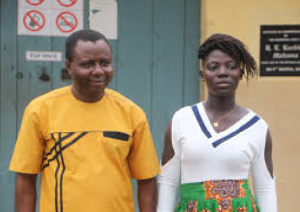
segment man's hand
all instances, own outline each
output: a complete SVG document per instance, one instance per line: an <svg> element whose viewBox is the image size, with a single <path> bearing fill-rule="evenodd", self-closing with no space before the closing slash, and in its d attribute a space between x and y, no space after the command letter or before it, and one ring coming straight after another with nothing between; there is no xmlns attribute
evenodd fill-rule
<svg viewBox="0 0 300 212"><path fill-rule="evenodd" d="M29 174L17 173L16 178L16 192L15 199L17 208L17 212L35 212L36 202L36 181L37 175L35 174Z"/></svg>

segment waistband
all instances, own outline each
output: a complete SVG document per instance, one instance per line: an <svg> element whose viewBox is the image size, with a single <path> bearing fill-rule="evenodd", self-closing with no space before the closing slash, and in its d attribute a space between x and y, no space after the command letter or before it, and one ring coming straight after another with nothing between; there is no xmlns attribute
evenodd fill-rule
<svg viewBox="0 0 300 212"><path fill-rule="evenodd" d="M203 210L212 211L218 211L226 212L237 211L258 212L259 210L251 192L248 182L248 180L216 180L212 181L208 181L196 183L189 183L181 185L181 198L180 202L177 206L176 211L184 212L185 211L205 211Z"/></svg>

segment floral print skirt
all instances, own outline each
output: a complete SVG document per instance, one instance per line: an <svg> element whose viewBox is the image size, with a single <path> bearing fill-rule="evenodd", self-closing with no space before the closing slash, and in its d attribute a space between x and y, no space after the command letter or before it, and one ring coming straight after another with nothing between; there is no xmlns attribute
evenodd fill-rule
<svg viewBox="0 0 300 212"><path fill-rule="evenodd" d="M181 185L181 199L176 208L175 212L259 212L256 202L251 193L247 180L218 180L214 181L208 181L197 183L190 183Z"/></svg>

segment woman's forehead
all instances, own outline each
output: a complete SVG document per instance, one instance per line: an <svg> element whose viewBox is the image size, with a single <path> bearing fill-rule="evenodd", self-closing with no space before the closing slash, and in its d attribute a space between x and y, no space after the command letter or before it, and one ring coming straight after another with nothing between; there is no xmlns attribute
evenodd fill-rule
<svg viewBox="0 0 300 212"><path fill-rule="evenodd" d="M204 62L205 63L216 61L216 62L221 61L231 61L236 62L236 60L226 53L220 50L216 49L216 50L211 51L207 57Z"/></svg>

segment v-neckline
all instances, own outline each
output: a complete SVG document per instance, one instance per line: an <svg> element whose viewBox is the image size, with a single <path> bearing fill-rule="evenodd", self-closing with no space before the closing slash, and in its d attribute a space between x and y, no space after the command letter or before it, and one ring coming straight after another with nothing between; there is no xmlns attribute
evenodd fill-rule
<svg viewBox="0 0 300 212"><path fill-rule="evenodd" d="M220 132L216 132L213 127L207 115L202 102L192 106L192 109L200 128L207 138L210 143L215 148L229 139L248 129L249 128L258 121L260 120L260 117L250 110L247 111L250 111L246 114L240 119L235 123L228 128Z"/></svg>
<svg viewBox="0 0 300 212"><path fill-rule="evenodd" d="M201 103L197 104L199 111L205 125L208 130L212 135L212 136L226 134L229 132L233 131L237 129L241 126L241 124L245 123L245 121L250 120L248 119L254 115L254 113L250 110L246 110L249 112L242 117L233 124L223 131L217 132L213 126L213 125L210 120L203 104L203 102L199 102Z"/></svg>

